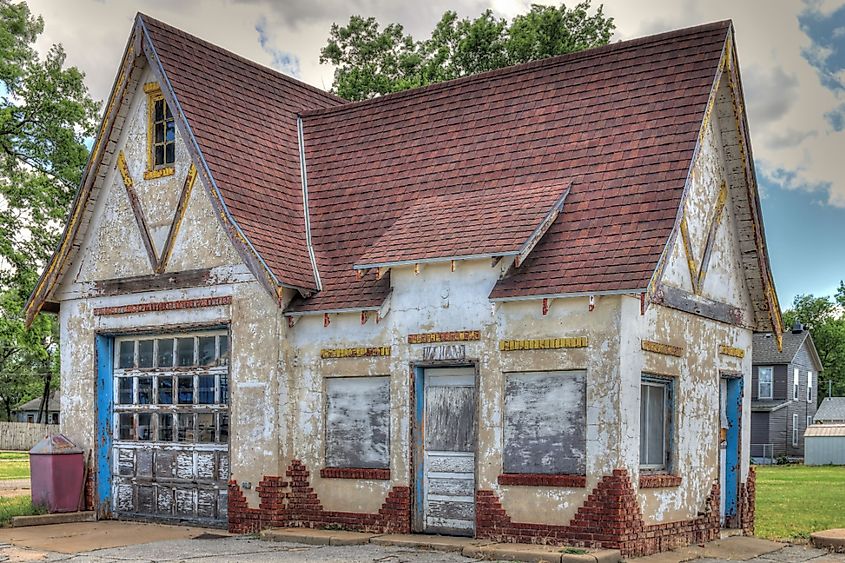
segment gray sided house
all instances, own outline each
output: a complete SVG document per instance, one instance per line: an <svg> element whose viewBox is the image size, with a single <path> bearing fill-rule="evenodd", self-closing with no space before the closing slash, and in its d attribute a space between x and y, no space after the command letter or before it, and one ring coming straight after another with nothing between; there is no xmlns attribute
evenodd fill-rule
<svg viewBox="0 0 845 563"><path fill-rule="evenodd" d="M95 451L93 501L100 516L200 523L246 533L273 526L335 527L380 533L441 533L491 540L601 546L632 556L717 538L721 525L753 531L755 474L749 463L753 331L779 331L782 324L768 260L732 24L720 22L626 42L352 103L250 61L153 19L138 15L66 231L28 304L29 319L41 311L58 313L61 329L62 431L81 447Z"/></svg>
<svg viewBox="0 0 845 563"><path fill-rule="evenodd" d="M20 405L12 411L12 421L30 423L35 423L39 421L39 409L41 409L42 398L38 397ZM42 417L41 422L51 424L59 424L60 418L61 390L55 390L50 393L47 405L47 413L46 420Z"/></svg>
<svg viewBox="0 0 845 563"><path fill-rule="evenodd" d="M797 325L790 332L783 334L783 350L778 350L776 337L768 333L758 333L754 335L753 346L751 445L751 457L759 461L784 456L795 458L804 458L804 433L808 425L812 424L817 409L818 377L823 367L809 331Z"/></svg>

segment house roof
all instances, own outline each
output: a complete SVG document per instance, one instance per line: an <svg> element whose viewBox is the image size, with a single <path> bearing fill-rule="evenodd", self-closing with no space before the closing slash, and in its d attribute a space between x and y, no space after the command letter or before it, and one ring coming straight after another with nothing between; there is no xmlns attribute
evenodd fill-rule
<svg viewBox="0 0 845 563"><path fill-rule="evenodd" d="M389 275L357 274L369 266L416 260L433 260L489 254L494 257L530 250L492 289L491 300L569 295L644 292L658 279L678 226L688 178L721 72L727 70L742 118L741 89L732 52L732 23L723 21L523 64L351 104L139 13L65 236L26 307L29 321L49 298L78 244L69 244L81 228L77 210L90 208L97 166L109 164L108 141L117 142L111 125L129 87L126 78L145 57L156 76L229 238L258 279L281 298L281 287L297 288L301 294L288 305L287 314L380 308L390 291ZM749 213L760 283L755 285L757 301L769 303L773 295L759 214ZM746 200L744 209L758 209L752 168ZM566 205L555 208L567 184ZM750 160L750 149L738 152Z"/></svg>
<svg viewBox="0 0 845 563"><path fill-rule="evenodd" d="M562 181L573 182L564 210L535 247L525 264L495 286L491 298L585 292L642 291L647 287L674 226L702 122L730 29L730 22L721 22L538 61L365 101L304 113L303 120L313 238L324 291L290 306L293 311L377 307L388 293L389 285L371 275L358 281L352 268L397 220L419 210L413 207L426 197L451 197L469 191L494 190L506 193L510 203L522 199L525 187L545 184L556 193ZM443 232L442 238L463 236L464 228Z"/></svg>
<svg viewBox="0 0 845 563"><path fill-rule="evenodd" d="M838 422L840 421L845 422L845 397L828 397L824 398L813 419L818 422L834 421Z"/></svg>
<svg viewBox="0 0 845 563"><path fill-rule="evenodd" d="M60 411L61 395L61 390L52 390L48 398L48 406L47 408L48 412ZM38 397L22 404L13 409L13 412L30 411L38 411L41 403L42 398Z"/></svg>
<svg viewBox="0 0 845 563"><path fill-rule="evenodd" d="M559 184L556 190L546 182L520 187L520 198L510 198L509 190L493 188L468 189L459 193L447 194L434 193L421 195L384 231L356 262L354 268L366 268L480 256L496 256L517 255L533 241L532 235L541 233L541 228L561 210L570 183Z"/></svg>
<svg viewBox="0 0 845 563"><path fill-rule="evenodd" d="M228 210L235 221L280 283L313 290L318 288L307 246L296 117L300 111L338 105L345 100L248 60L145 15L138 17L148 32L152 45Z"/></svg>
<svg viewBox="0 0 845 563"><path fill-rule="evenodd" d="M751 402L751 408L752 412L774 412L787 406L791 402L788 400L784 401L776 400L756 400Z"/></svg>
<svg viewBox="0 0 845 563"><path fill-rule="evenodd" d="M845 437L845 424L814 424L807 427L804 434L804 437Z"/></svg>
<svg viewBox="0 0 845 563"><path fill-rule="evenodd" d="M797 333L790 331L784 332L782 336L782 350L778 350L777 339L770 333L757 333L753 334L752 351L752 363L756 365L779 364L787 364L793 361L803 345L807 343L809 355L814 359L816 371L822 371L823 367L810 333L807 329Z"/></svg>

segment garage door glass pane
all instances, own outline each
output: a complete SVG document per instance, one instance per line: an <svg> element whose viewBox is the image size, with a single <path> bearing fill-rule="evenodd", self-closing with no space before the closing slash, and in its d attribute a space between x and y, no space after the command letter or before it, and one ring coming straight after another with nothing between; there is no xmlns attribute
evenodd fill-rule
<svg viewBox="0 0 845 563"><path fill-rule="evenodd" d="M137 439L146 441L152 439L151 432L151 423L152 415L149 413L140 413L138 416L138 420Z"/></svg>
<svg viewBox="0 0 845 563"><path fill-rule="evenodd" d="M210 443L215 441L215 434L214 413L201 413L197 415L197 430L198 442L205 443Z"/></svg>
<svg viewBox="0 0 845 563"><path fill-rule="evenodd" d="M149 368L153 367L154 353L154 340L142 340L138 342L138 368Z"/></svg>
<svg viewBox="0 0 845 563"><path fill-rule="evenodd" d="M142 377L138 379L138 404L144 405L151 404L152 400L152 377Z"/></svg>
<svg viewBox="0 0 845 563"><path fill-rule="evenodd" d="M215 360L216 350L215 352L216 344L216 339L213 335L208 337L198 337L198 364L201 366L208 366L213 364Z"/></svg>
<svg viewBox="0 0 845 563"><path fill-rule="evenodd" d="M134 378L130 377L123 377L118 380L118 404L133 404L133 384Z"/></svg>
<svg viewBox="0 0 845 563"><path fill-rule="evenodd" d="M228 365L229 351L228 339L228 335L221 335L218 337L219 341L218 345L219 352L218 365Z"/></svg>
<svg viewBox="0 0 845 563"><path fill-rule="evenodd" d="M203 375L198 377L199 386L198 393L198 400L199 404L213 404L215 401L215 376L211 375Z"/></svg>
<svg viewBox="0 0 845 563"><path fill-rule="evenodd" d="M169 414L160 414L158 417L158 439L161 441L173 441L173 417Z"/></svg>
<svg viewBox="0 0 845 563"><path fill-rule="evenodd" d="M181 367L194 365L194 338L179 338L177 341L177 347L176 351L177 365Z"/></svg>
<svg viewBox="0 0 845 563"><path fill-rule="evenodd" d="M158 377L158 404L173 404L173 381L171 377Z"/></svg>
<svg viewBox="0 0 845 563"><path fill-rule="evenodd" d="M134 367L134 349L135 341L121 341L119 347L119 354L118 367L122 369Z"/></svg>
<svg viewBox="0 0 845 563"><path fill-rule="evenodd" d="M133 414L119 414L119 440L132 440L133 438L132 432L133 426Z"/></svg>
<svg viewBox="0 0 845 563"><path fill-rule="evenodd" d="M228 414L219 414L219 441L223 443L228 442L229 434L229 419Z"/></svg>
<svg viewBox="0 0 845 563"><path fill-rule="evenodd" d="M157 363L158 367L173 367L173 339L159 339L157 342L158 351L157 358Z"/></svg>
<svg viewBox="0 0 845 563"><path fill-rule="evenodd" d="M194 442L194 430L193 415L181 413L178 416L177 441L182 442Z"/></svg>
<svg viewBox="0 0 845 563"><path fill-rule="evenodd" d="M193 376L180 376L178 379L178 404L193 404Z"/></svg>

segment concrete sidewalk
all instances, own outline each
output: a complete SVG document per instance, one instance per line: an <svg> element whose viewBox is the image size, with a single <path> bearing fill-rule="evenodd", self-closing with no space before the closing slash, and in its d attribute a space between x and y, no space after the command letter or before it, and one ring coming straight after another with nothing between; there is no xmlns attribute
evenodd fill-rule
<svg viewBox="0 0 845 563"><path fill-rule="evenodd" d="M473 560L502 558L509 561L520 560L514 551L497 551L523 549L518 544L498 544L465 538L450 538L437 536L356 534L349 532L321 530L290 530L285 542L263 541L254 536L232 536L220 530L112 521L93 522L0 530L0 561L22 562L27 561L90 563L114 563L132 561L219 563L277 562L282 563L314 562L323 563L466 563ZM695 560L705 563L718 563L732 561L749 561L753 563L845 563L845 554L830 554L826 551L804 546L787 545L754 538L733 537L702 546L695 546L633 560L637 563L678 563ZM596 551L589 554L562 553L560 548L530 546L539 557L528 561L549 560L559 562L564 555L582 555L578 561L599 563ZM360 536L367 536L365 544Z"/></svg>

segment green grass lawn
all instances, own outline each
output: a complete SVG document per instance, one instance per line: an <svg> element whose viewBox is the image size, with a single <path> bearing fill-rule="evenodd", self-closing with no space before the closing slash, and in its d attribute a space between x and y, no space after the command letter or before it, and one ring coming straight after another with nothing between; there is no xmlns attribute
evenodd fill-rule
<svg viewBox="0 0 845 563"><path fill-rule="evenodd" d="M845 527L845 467L808 467L800 465L757 466L756 495L756 536L779 540L808 539L811 532L825 529Z"/></svg>
<svg viewBox="0 0 845 563"><path fill-rule="evenodd" d="M30 474L29 465L29 454L26 452L11 452L5 451L0 453L0 480L21 479L29 478Z"/></svg>
<svg viewBox="0 0 845 563"><path fill-rule="evenodd" d="M0 526L6 526L13 517L26 515L41 514L46 512L43 508L32 507L31 496L21 496L19 497L0 497Z"/></svg>

